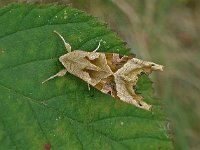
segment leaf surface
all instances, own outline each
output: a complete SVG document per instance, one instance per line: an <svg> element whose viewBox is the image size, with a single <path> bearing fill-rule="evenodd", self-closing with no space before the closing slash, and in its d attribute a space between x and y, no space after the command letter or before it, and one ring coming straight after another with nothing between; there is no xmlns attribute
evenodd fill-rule
<svg viewBox="0 0 200 150"><path fill-rule="evenodd" d="M109 29L92 17L81 11L66 6L52 5L31 5L13 4L0 9L0 110L0 149L19 150L46 149L48 148L61 150L70 149L111 149L115 150L144 149L173 149L172 141L168 133L166 117L161 109L160 102L152 97L152 92L151 81L145 76L141 77L138 84L137 91L143 95L148 103L153 104L153 112L151 113L115 99L93 88L89 91L86 83L72 75L68 74L63 77L56 78L42 85L41 82L53 75L63 68L57 59L62 55L66 53L63 43L53 32L55 29L63 35L67 42L71 44L73 50L80 50L91 51L96 48L100 39L103 40L99 52L114 52L122 54L129 54L122 41Z"/></svg>

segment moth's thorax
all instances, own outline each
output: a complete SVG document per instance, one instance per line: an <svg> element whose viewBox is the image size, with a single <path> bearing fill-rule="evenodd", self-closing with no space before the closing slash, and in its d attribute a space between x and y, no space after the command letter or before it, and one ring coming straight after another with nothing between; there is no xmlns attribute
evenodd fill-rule
<svg viewBox="0 0 200 150"><path fill-rule="evenodd" d="M67 56L66 55L68 54L65 54L59 57L59 61L62 63L65 59Z"/></svg>
<svg viewBox="0 0 200 150"><path fill-rule="evenodd" d="M61 62L68 72L77 76L90 84L94 86L98 83L103 79L113 74L113 72L112 72L107 64L106 58L104 53L91 52L87 52L78 50L71 52L64 55L59 58L60 63Z"/></svg>

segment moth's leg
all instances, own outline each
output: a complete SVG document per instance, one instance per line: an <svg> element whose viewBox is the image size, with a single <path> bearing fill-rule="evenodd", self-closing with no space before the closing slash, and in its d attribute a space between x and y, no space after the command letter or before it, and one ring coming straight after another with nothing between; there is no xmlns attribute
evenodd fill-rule
<svg viewBox="0 0 200 150"><path fill-rule="evenodd" d="M59 77L63 76L68 72L66 71L68 70L64 69L60 71L56 74L43 81L42 84L58 76Z"/></svg>
<svg viewBox="0 0 200 150"><path fill-rule="evenodd" d="M71 52L71 48L70 44L67 43L63 37L64 36L60 36L62 35L58 32L54 30L54 34L55 33L61 38L64 43L65 47L69 53Z"/></svg>
<svg viewBox="0 0 200 150"><path fill-rule="evenodd" d="M90 92L90 84L88 82L88 89Z"/></svg>
<svg viewBox="0 0 200 150"><path fill-rule="evenodd" d="M99 43L96 49L91 52L96 52L99 48L101 44L102 40L102 38L99 42Z"/></svg>

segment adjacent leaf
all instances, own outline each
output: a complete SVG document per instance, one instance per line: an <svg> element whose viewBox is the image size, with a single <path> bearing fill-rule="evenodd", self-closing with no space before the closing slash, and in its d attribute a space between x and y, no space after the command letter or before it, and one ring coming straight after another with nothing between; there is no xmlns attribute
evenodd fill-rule
<svg viewBox="0 0 200 150"><path fill-rule="evenodd" d="M62 42L57 36L53 34L53 30L59 31L72 46L73 50L79 49L87 51L91 51L95 49L100 39L104 41L99 51L106 52L116 52L122 54L128 54L127 50L119 38L107 28L93 17L89 16L83 12L66 6L48 5L26 5L14 4L0 9L0 112L0 149L4 150L7 149L33 150L38 149L56 149L60 150L65 149L135 149L173 149L172 142L166 127L167 121L158 101L152 98L152 89L150 80L145 76L141 77L138 84L137 91L143 95L148 103L153 104L153 114L146 111L122 102L102 93L94 88L88 91L87 84L76 77L69 74L63 77L53 79L42 86L41 82L64 67L59 63L58 58L66 52Z"/></svg>

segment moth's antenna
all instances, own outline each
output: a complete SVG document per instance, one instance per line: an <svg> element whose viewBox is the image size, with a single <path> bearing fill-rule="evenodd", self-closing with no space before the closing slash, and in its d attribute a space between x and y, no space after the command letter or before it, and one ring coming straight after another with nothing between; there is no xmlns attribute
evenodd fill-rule
<svg viewBox="0 0 200 150"><path fill-rule="evenodd" d="M102 40L102 38L99 42L99 43L96 49L92 51L95 52L100 48L100 47Z"/></svg>
<svg viewBox="0 0 200 150"><path fill-rule="evenodd" d="M71 52L71 48L70 44L67 43L63 37L64 36L60 36L62 35L58 32L54 30L54 34L55 33L61 38L64 43L65 47L69 53Z"/></svg>

